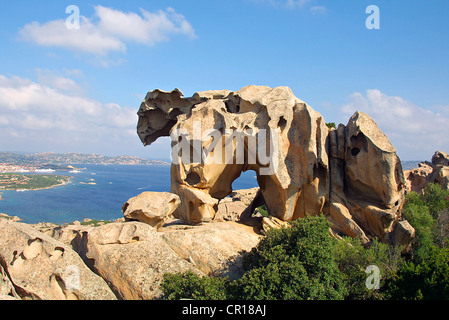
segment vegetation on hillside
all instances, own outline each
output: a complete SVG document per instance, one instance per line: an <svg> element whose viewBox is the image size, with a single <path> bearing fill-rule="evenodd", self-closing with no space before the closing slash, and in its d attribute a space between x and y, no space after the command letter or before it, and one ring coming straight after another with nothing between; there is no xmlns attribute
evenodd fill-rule
<svg viewBox="0 0 449 320"><path fill-rule="evenodd" d="M147 165L166 164L165 162L153 160L149 160L131 156L120 156L114 157L95 154L69 153L45 153L25 154L21 154L9 152L0 152L0 163L6 163L18 165L50 164L58 164L56 165L65 164L126 164Z"/></svg>
<svg viewBox="0 0 449 320"><path fill-rule="evenodd" d="M321 299L391 299L396 300L407 299L449 299L449 247L448 243L449 201L449 191L441 189L439 185L430 184L424 191L424 196L413 192L407 195L403 215L416 228L416 237L406 255L401 255L405 248L392 246L374 241L369 246L362 246L357 239L345 238L338 240L330 235L329 230L330 224L324 216L308 217L292 222L290 227L277 230L271 230L252 251L243 258L246 271L240 279L234 280L207 276L203 277L190 273L166 274L162 286L165 299L210 299L214 300L229 299L280 299L284 300ZM380 272L380 281L378 289L367 286L367 266L376 266Z"/></svg>
<svg viewBox="0 0 449 320"><path fill-rule="evenodd" d="M44 189L49 188L67 183L70 181L71 177L67 176L57 175L29 175L13 173L2 173L0 176L0 190L29 190Z"/></svg>

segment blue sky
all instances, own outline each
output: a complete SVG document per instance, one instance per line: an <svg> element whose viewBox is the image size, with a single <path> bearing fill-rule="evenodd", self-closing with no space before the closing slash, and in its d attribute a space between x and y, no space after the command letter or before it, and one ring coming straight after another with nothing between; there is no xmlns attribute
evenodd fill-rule
<svg viewBox="0 0 449 320"><path fill-rule="evenodd" d="M217 89L238 90L246 85L289 86L297 96L323 115L327 122L345 123L357 109L368 113L388 136L402 160L427 160L438 149L449 153L449 34L449 1L313 0L181 0L150 1L45 1L35 2L18 0L0 3L0 150L39 152L92 152L110 155L126 154L158 159L169 157L169 141L163 139L144 149L136 134L136 112L147 91L157 88L169 90L179 87L187 97L198 91ZM80 9L81 21L79 30L65 29L66 9L68 5L75 5ZM369 15L365 12L368 5L377 5L380 13L380 29L368 30L364 24Z"/></svg>

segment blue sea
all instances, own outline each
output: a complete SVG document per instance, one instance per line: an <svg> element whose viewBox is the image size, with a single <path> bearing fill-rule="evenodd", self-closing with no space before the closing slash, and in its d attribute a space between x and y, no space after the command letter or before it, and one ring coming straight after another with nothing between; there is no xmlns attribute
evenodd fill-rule
<svg viewBox="0 0 449 320"><path fill-rule="evenodd" d="M146 191L170 192L170 165L143 166L139 165L76 165L87 169L77 173L72 173L65 171L56 171L51 174L74 176L71 183L50 189L20 192L14 191L2 191L0 195L4 198L0 202L0 212L13 216L18 216L26 223L52 222L58 224L70 223L76 220L81 221L87 218L95 220L113 220L123 217L121 209L123 205L128 199ZM258 186L253 170L242 174L233 184L233 189L244 189Z"/></svg>

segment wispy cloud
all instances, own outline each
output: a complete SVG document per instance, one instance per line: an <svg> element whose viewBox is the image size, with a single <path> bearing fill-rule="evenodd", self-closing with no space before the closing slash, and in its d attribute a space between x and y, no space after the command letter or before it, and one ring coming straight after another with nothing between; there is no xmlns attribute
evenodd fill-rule
<svg viewBox="0 0 449 320"><path fill-rule="evenodd" d="M322 6L313 6L309 9L312 14L318 15L322 15L327 13L328 11L328 9L326 7Z"/></svg>
<svg viewBox="0 0 449 320"><path fill-rule="evenodd" d="M184 16L178 13L172 8L151 12L140 8L140 14L132 12L125 12L111 8L96 5L94 18L90 19L83 16L80 17L80 29L68 29L63 19L50 21L42 24L38 22L31 22L20 29L19 34L20 38L42 46L55 47L61 47L72 50L106 56L110 52L126 52L128 42L134 42L149 46L153 46L162 41L168 41L173 35L182 35L192 39L196 38L194 29Z"/></svg>
<svg viewBox="0 0 449 320"><path fill-rule="evenodd" d="M437 108L431 108L436 111L428 110L409 101L401 97L395 96L390 96L377 89L371 89L362 94L358 92L351 94L348 98L348 103L344 105L341 109L346 118L358 110L366 113L372 117L389 138L404 160L422 160L429 159L436 150L449 150L449 140L442 138L449 136L449 106L441 106ZM422 159L415 159L417 154Z"/></svg>
<svg viewBox="0 0 449 320"><path fill-rule="evenodd" d="M318 5L312 6L313 0L251 0L256 3L261 3L269 5L275 8L282 9L293 10L298 9L307 10L314 14L326 14L329 10L324 6L320 6Z"/></svg>
<svg viewBox="0 0 449 320"><path fill-rule="evenodd" d="M114 103L102 103L79 94L79 85L72 79L54 75L44 69L39 76L43 83L15 76L9 77L0 74L0 133L1 139L0 148L18 148L31 145L46 149L49 145L77 149L94 145L98 147L130 142L136 140L135 126L138 120L134 109L126 108Z"/></svg>

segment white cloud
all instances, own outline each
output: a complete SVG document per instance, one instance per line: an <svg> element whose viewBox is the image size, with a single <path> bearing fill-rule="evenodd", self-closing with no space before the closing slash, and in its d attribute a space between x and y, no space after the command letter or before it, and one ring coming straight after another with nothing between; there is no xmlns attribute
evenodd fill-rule
<svg viewBox="0 0 449 320"><path fill-rule="evenodd" d="M326 7L322 6L313 6L310 8L310 12L311 12L315 15L322 15L327 13L328 11L328 9Z"/></svg>
<svg viewBox="0 0 449 320"><path fill-rule="evenodd" d="M435 151L440 150L445 151L449 151L449 141L445 138L449 136L449 107L443 106L432 109L436 111L428 110L414 104L401 97L393 96L389 96L376 89L369 89L364 94L358 92L351 94L348 98L348 103L341 108L344 114L346 119L358 110L366 113L371 116L397 149L399 156L404 160L429 160Z"/></svg>
<svg viewBox="0 0 449 320"><path fill-rule="evenodd" d="M311 2L311 0L286 0L285 5L286 8L292 9L297 8L301 8L305 6L307 4Z"/></svg>
<svg viewBox="0 0 449 320"><path fill-rule="evenodd" d="M314 14L323 14L327 13L328 9L326 7L322 6L310 6L314 0L252 0L253 2L258 3L264 3L269 5L275 8L287 9L289 10L309 8L309 11Z"/></svg>
<svg viewBox="0 0 449 320"><path fill-rule="evenodd" d="M111 51L117 51L126 52L126 45L118 38L105 33L92 23L86 17L81 17L81 26L79 30L73 29L68 29L65 24L65 20L56 20L41 24L37 22L33 22L26 25L18 32L23 40L29 41L42 46L57 47L103 55Z"/></svg>
<svg viewBox="0 0 449 320"><path fill-rule="evenodd" d="M84 91L80 85L70 78L64 77L50 70L37 68L36 70L37 72L38 82L42 84L47 85L56 89L63 91L75 93L80 93ZM72 72L78 72L69 70L65 73L76 75Z"/></svg>
<svg viewBox="0 0 449 320"><path fill-rule="evenodd" d="M7 77L0 74L0 150L24 150L31 145L42 150L51 147L59 148L64 147L68 150L95 150L94 145L105 150L118 143L129 144L137 143L138 139L135 130L137 119L136 110L119 106L113 103L106 104L81 96L59 90L60 83L73 84L71 79L59 77L57 82L52 84L51 81L45 84L18 77Z"/></svg>
<svg viewBox="0 0 449 320"><path fill-rule="evenodd" d="M169 8L165 11L160 10L154 13L141 9L142 17L135 13L126 13L113 9L100 6L96 6L96 13L100 20L98 27L104 32L118 37L122 39L126 39L152 46L159 42L169 40L170 34L183 34L190 38L196 38L195 32L190 24L183 15L177 13L173 8Z"/></svg>
<svg viewBox="0 0 449 320"><path fill-rule="evenodd" d="M94 18L92 19L80 16L80 29L67 29L65 19L54 20L41 24L37 22L31 22L20 29L19 34L21 39L32 42L39 45L61 47L72 50L91 53L103 56L112 51L121 52L126 52L126 42L135 42L151 46L162 41L168 41L172 35L183 35L192 39L196 36L193 28L183 15L177 13L173 8L169 8L164 11L160 10L154 13L141 9L141 15L133 12L126 13L119 10L96 5Z"/></svg>

